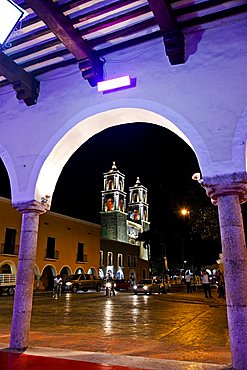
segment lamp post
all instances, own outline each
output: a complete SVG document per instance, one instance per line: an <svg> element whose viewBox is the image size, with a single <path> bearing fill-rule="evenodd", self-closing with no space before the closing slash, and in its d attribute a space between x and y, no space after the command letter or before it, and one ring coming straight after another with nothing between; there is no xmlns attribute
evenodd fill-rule
<svg viewBox="0 0 247 370"><path fill-rule="evenodd" d="M182 260L183 273L185 274L185 264L188 262L183 258L185 258L184 253L184 240L185 236L184 233L184 229L182 232L181 246L182 246L181 254ZM190 211L186 208L182 208L180 211L180 215L184 218L186 218L190 219Z"/></svg>

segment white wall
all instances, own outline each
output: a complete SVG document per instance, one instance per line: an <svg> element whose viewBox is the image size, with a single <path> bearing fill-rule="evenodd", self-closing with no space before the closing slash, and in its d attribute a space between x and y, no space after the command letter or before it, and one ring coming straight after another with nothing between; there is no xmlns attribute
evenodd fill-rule
<svg viewBox="0 0 247 370"><path fill-rule="evenodd" d="M247 19L231 24L227 24L201 31L188 33L186 37L186 51L188 59L185 64L171 67L165 54L162 39L156 40L106 56L105 69L109 78L127 74L137 78L136 88L103 95L83 80L76 65L51 72L38 77L41 81L41 90L37 105L29 107L17 101L11 85L0 88L0 154L9 172L12 190L13 202L39 199L45 195L52 196L55 184L64 164L78 147L94 134L110 126L131 122L153 122L175 131L195 150L203 175L207 177L245 171L245 149L247 118L247 44L246 40L247 28ZM40 169L45 161L45 165L39 176ZM52 175L51 182L46 180Z"/></svg>

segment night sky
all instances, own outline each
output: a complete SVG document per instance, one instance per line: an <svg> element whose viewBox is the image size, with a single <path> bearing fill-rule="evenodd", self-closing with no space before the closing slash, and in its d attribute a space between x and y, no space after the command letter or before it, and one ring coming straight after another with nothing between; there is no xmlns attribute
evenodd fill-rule
<svg viewBox="0 0 247 370"><path fill-rule="evenodd" d="M195 202L211 207L210 199L206 195L205 190L198 185L191 177L194 173L199 171L199 166L195 155L189 146L173 133L159 126L145 123L134 123L114 127L97 134L81 146L68 161L59 177L53 197L51 210L60 213L92 222L100 223L101 199L101 192L103 188L103 173L109 171L114 160L119 171L125 175L125 188L128 203L128 187L134 185L138 176L141 182L148 190L149 217L152 232L156 235L156 241L152 251L154 256L164 252L164 247L172 262L180 261L181 257L180 242L172 234L180 230L181 222L179 211L183 206L193 209ZM0 163L0 173L1 179L0 196L10 197L10 193L7 174L2 163ZM218 255L218 250L211 256L212 264ZM194 254L193 249L189 253Z"/></svg>

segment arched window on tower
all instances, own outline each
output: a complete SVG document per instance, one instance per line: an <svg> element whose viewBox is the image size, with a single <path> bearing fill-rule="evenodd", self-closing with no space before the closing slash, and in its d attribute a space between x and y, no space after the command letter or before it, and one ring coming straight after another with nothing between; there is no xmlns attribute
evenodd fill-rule
<svg viewBox="0 0 247 370"><path fill-rule="evenodd" d="M132 200L134 202L138 202L138 194L137 193L133 193Z"/></svg>
<svg viewBox="0 0 247 370"><path fill-rule="evenodd" d="M140 215L137 209L135 209L134 212L134 221L136 221L140 220Z"/></svg>
<svg viewBox="0 0 247 370"><path fill-rule="evenodd" d="M109 180L108 183L107 190L112 190L114 188L114 184L113 180Z"/></svg>
<svg viewBox="0 0 247 370"><path fill-rule="evenodd" d="M122 191L123 191L123 182L121 179L119 182L119 190Z"/></svg>
<svg viewBox="0 0 247 370"><path fill-rule="evenodd" d="M124 202L122 198L121 198L119 202L119 209L122 211L124 211Z"/></svg>
<svg viewBox="0 0 247 370"><path fill-rule="evenodd" d="M107 201L107 211L112 211L114 208L114 203L112 198L108 198Z"/></svg>

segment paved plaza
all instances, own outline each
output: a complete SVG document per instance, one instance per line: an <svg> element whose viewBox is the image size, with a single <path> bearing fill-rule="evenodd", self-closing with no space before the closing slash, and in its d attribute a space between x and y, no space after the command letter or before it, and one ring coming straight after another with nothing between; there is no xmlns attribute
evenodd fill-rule
<svg viewBox="0 0 247 370"><path fill-rule="evenodd" d="M63 294L58 300L52 299L49 293L34 294L33 313L30 336L30 345L27 351L18 357L19 369L31 369L38 370L42 363L48 357L53 359L58 358L60 362L52 369L70 369L68 361L76 361L75 369L97 370L102 368L111 369L137 368L142 369L169 369L173 370L186 369L231 369L231 357L229 345L225 300L217 297L217 292L213 291L213 299L205 299L202 291L186 294L183 290L162 295L142 296L135 296L129 292L119 292L116 297L104 298L104 292L96 293ZM0 315L1 319L0 344L1 348L6 350L9 345L9 339L13 298L4 296L0 300ZM2 362L6 352L0 352ZM11 352L7 352L8 356L16 356ZM26 367L21 367L20 361L24 362ZM50 369L45 364L42 368ZM6 370L10 369L5 362Z"/></svg>

